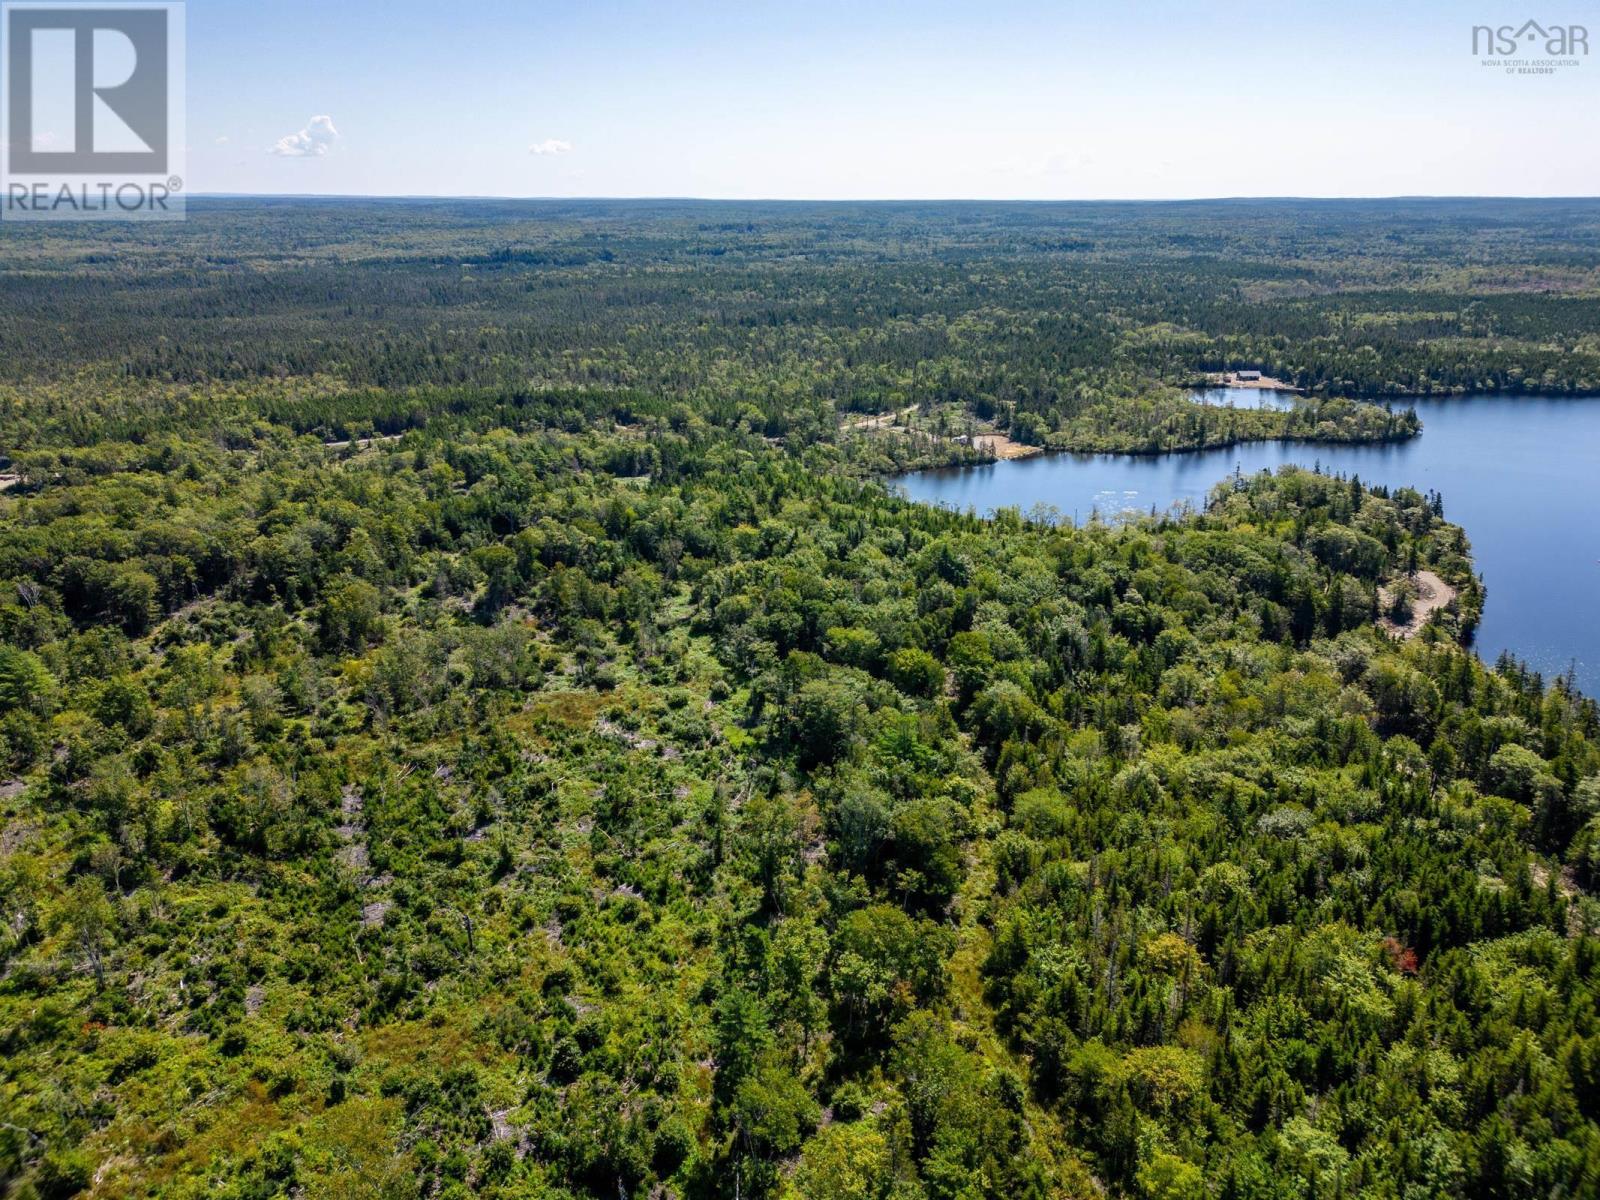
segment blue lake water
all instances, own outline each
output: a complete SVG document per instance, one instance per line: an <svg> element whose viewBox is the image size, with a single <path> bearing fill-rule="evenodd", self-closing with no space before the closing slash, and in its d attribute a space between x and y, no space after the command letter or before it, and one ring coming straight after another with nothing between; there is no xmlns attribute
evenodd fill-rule
<svg viewBox="0 0 1600 1200"><path fill-rule="evenodd" d="M1233 407L1241 409L1260 409L1287 410L1293 408L1296 402L1295 393L1263 388L1241 387L1208 387L1194 392L1193 398L1196 402L1217 407Z"/></svg>
<svg viewBox="0 0 1600 1200"><path fill-rule="evenodd" d="M1058 454L975 467L913 473L896 481L911 499L987 514L1001 507L1051 506L1081 523L1097 511L1106 518L1189 503L1198 509L1213 486L1236 469L1251 473L1292 463L1343 475L1356 474L1365 482L1442 493L1446 518L1465 527L1489 596L1475 646L1488 662L1507 649L1549 676L1575 665L1580 682L1589 695L1600 695L1600 399L1546 399L1488 395L1415 402L1425 427L1421 436L1405 443L1359 446L1272 442L1208 451L1148 456Z"/></svg>

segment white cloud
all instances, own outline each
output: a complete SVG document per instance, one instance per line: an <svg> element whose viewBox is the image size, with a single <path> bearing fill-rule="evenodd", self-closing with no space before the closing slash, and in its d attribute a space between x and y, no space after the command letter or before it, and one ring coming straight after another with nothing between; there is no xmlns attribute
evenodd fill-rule
<svg viewBox="0 0 1600 1200"><path fill-rule="evenodd" d="M529 152L534 155L543 156L564 154L572 151L573 147L572 143L562 139L550 138L534 144L529 147Z"/></svg>
<svg viewBox="0 0 1600 1200"><path fill-rule="evenodd" d="M330 147L340 136L330 116L320 115L311 118L306 127L295 133L280 138L268 151L272 155L283 157L318 157L326 155Z"/></svg>
<svg viewBox="0 0 1600 1200"><path fill-rule="evenodd" d="M220 146L229 144L230 138L226 135L215 137L215 144Z"/></svg>
<svg viewBox="0 0 1600 1200"><path fill-rule="evenodd" d="M52 131L43 131L33 135L32 141L35 149L40 150L47 150L57 142L57 135Z"/></svg>

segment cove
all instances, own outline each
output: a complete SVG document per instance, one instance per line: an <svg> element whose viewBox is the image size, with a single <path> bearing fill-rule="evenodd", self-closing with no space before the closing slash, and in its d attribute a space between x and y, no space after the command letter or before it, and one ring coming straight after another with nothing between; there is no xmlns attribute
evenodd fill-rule
<svg viewBox="0 0 1600 1200"><path fill-rule="evenodd" d="M1237 469L1247 474L1291 464L1359 478L1366 482L1442 493L1446 518L1465 527L1487 590L1487 604L1474 646L1490 662L1507 650L1550 678L1574 666L1580 684L1589 695L1600 695L1600 398L1556 399L1492 394L1413 402L1425 425L1421 436L1402 443L1352 446L1287 442L1251 443L1223 449L1144 456L1056 454L971 467L915 472L895 481L903 494L917 501L988 514L1000 508L1048 506L1081 523L1095 513L1107 519L1190 504L1199 509L1213 486Z"/></svg>

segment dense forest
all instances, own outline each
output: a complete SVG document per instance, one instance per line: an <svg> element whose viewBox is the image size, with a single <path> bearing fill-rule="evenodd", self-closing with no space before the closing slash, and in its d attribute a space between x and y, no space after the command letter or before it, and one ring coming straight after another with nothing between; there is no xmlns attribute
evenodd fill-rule
<svg viewBox="0 0 1600 1200"><path fill-rule="evenodd" d="M0 1188L7 1197L487 1197L844 1200L1503 1200L1600 1195L1600 710L1570 684L1471 653L1482 593L1448 499L1304 471L1221 480L1201 513L1110 525L957 515L898 499L882 476L907 463L981 458L970 435L997 429L1026 444L1145 448L1260 436L1405 437L1409 415L1362 400L1472 386L1562 392L1600 385L1598 209L1574 202L1259 203L1143 206L295 203L195 201L183 227L0 229ZM1293 414L1202 409L1182 386L1248 364L1307 390ZM1409 641L1384 633L1380 598L1426 567L1460 592Z"/></svg>
<svg viewBox="0 0 1600 1200"><path fill-rule="evenodd" d="M973 422L1031 444L1084 449L1162 449L1281 434L1339 440L1408 435L1378 408L1342 404L1310 417L1196 412L1178 388L1224 368L1257 367L1318 399L1377 400L1461 391L1600 392L1600 318L1594 305L1600 224L1592 204L1559 201L1261 202L1119 205L780 205L688 203L282 202L195 201L189 222L161 234L137 225L108 232L72 225L0 236L7 318L0 326L0 406L21 407L17 385L29 384L27 411L7 414L19 440L41 421L85 444L164 426L237 435L260 417L332 438L404 431L437 412L545 405L576 428L606 410L618 419L682 407L719 426L812 443L830 437L845 417L918 408L959 435Z"/></svg>

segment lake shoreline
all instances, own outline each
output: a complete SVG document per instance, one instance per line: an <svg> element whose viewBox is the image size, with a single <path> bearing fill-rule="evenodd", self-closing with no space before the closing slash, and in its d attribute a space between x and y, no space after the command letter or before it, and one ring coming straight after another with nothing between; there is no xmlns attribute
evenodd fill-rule
<svg viewBox="0 0 1600 1200"><path fill-rule="evenodd" d="M1228 389L1248 390L1255 389L1288 393L1307 400L1318 401L1343 400L1381 405L1390 402L1443 402L1461 399L1479 399L1492 396L1497 398L1539 400L1600 400L1600 390L1576 391L1546 389L1488 392L1467 389L1428 392L1412 391L1374 393L1348 392L1324 392L1287 385L1280 387L1269 386L1265 379L1259 383L1240 383L1228 384L1213 382L1179 385L1183 390Z"/></svg>
<svg viewBox="0 0 1600 1200"><path fill-rule="evenodd" d="M1242 447L1276 443L1336 447L1380 446L1409 443L1422 436L1424 429L1420 428L1414 433L1400 436L1354 440L1335 440L1287 436L1244 438L1201 446L1147 449L1080 449L1049 447L1030 447L1023 453L996 456L983 462L929 467L914 467L882 477L891 480L913 475L942 471L964 471L976 466L1033 461L1064 456L1086 457L1115 456L1148 459L1168 455L1200 454L1211 453ZM983 438L1002 435L978 435ZM1013 447L1026 445L1012 442Z"/></svg>
<svg viewBox="0 0 1600 1200"><path fill-rule="evenodd" d="M1600 695L1600 630L1589 615L1600 608L1600 527L1594 526L1595 479L1600 479L1600 397L1473 394L1419 401L1425 436L1357 443L1278 438L1245 440L1201 449L1134 451L1055 450L1023 460L899 473L888 478L889 487L909 499L987 516L1002 508L1028 512L1042 505L1078 523L1097 512L1105 520L1202 510L1215 485L1237 472L1247 476L1295 465L1393 490L1404 487L1442 495L1446 520L1465 529L1491 600L1476 631L1476 646L1489 662L1505 650L1552 678L1574 665L1582 688Z"/></svg>

